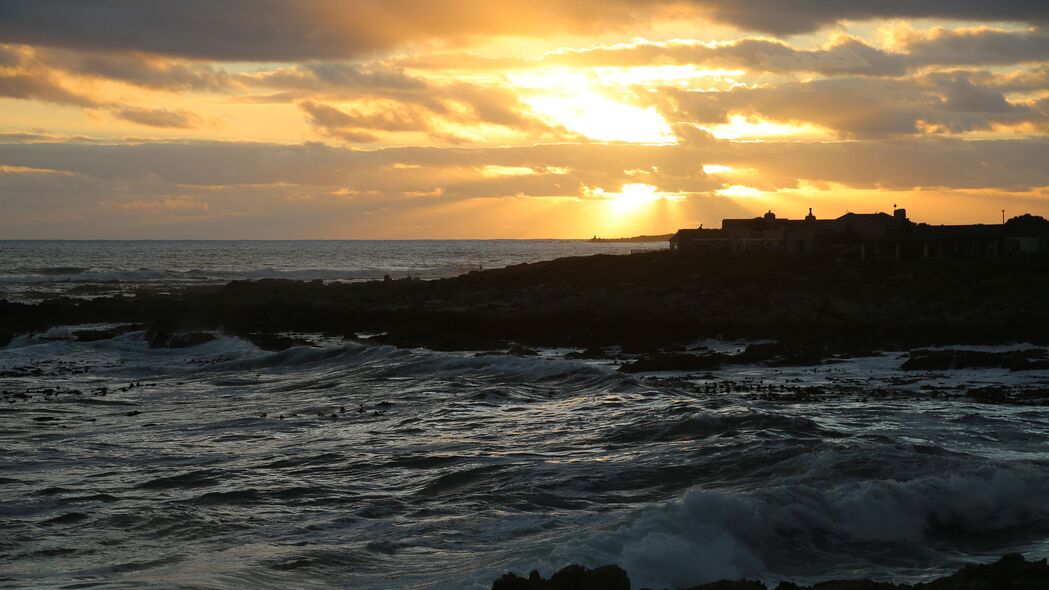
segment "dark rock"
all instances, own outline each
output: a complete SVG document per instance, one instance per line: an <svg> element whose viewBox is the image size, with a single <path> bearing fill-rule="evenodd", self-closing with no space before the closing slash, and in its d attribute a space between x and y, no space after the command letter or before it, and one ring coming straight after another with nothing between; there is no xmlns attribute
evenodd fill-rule
<svg viewBox="0 0 1049 590"><path fill-rule="evenodd" d="M762 363L774 366L803 366L820 364L828 354L820 347L798 343L784 342L749 344L743 352L731 357L731 362L742 364L753 364Z"/></svg>
<svg viewBox="0 0 1049 590"><path fill-rule="evenodd" d="M969 397L978 402L991 404L1000 403L1005 403L1010 401L1009 389L1000 387L984 387L971 389L966 393Z"/></svg>
<svg viewBox="0 0 1049 590"><path fill-rule="evenodd" d="M657 251L646 255L574 257L472 273L449 279L357 283L351 284L273 280L235 282L223 287L196 287L164 295L144 290L131 297L117 295L87 300L60 298L33 304L0 301L0 335L40 332L54 326L101 322L148 323L164 334L221 330L230 334L304 332L351 335L356 331L386 334L376 342L450 350L506 350L508 341L537 346L605 347L614 345L643 354L665 352L668 346L708 337L789 340L794 350L753 349L734 361L776 364L808 364L834 351L1016 342L1049 343L1049 256L849 262L832 257L803 258L756 253L730 257ZM1018 370L1039 367L1048 359L1028 358L1009 366ZM152 339L166 346L167 336Z"/></svg>
<svg viewBox="0 0 1049 590"><path fill-rule="evenodd" d="M597 347L591 347L582 351L572 352L565 355L565 358L576 360L605 360L611 358L605 349Z"/></svg>
<svg viewBox="0 0 1049 590"><path fill-rule="evenodd" d="M1049 589L1049 566L1045 559L1027 562L1021 554L1009 554L992 564L966 566L954 575L936 580L927 584L917 584L914 590L1004 590L1008 589L1041 590Z"/></svg>
<svg viewBox="0 0 1049 590"><path fill-rule="evenodd" d="M538 356L538 352L532 349L519 345L514 344L508 351L507 354L513 356Z"/></svg>
<svg viewBox="0 0 1049 590"><path fill-rule="evenodd" d="M912 350L902 366L903 370L916 370L939 371L973 368L1006 368L1014 370L1031 370L1049 366L1044 349L1028 349L1018 351L996 352L961 350Z"/></svg>
<svg viewBox="0 0 1049 590"><path fill-rule="evenodd" d="M630 590L630 581L625 571L619 567L614 565L602 566L592 570L579 565L569 565L551 576L549 580L544 579L537 571L533 571L527 579L512 573L507 573L493 583L492 590Z"/></svg>
<svg viewBox="0 0 1049 590"><path fill-rule="evenodd" d="M847 580L820 582L812 586L800 586L790 582L782 582L775 590L1049 590L1049 565L1045 559L1027 562L1020 554L1007 554L995 563L965 566L955 574L928 582L911 585L863 580ZM553 575L549 581L544 579L534 570L527 579L508 572L493 584L492 590L629 590L630 582L625 571L616 566L604 566L592 571L578 565L571 565ZM745 581L720 581L681 590L769 590L761 582Z"/></svg>

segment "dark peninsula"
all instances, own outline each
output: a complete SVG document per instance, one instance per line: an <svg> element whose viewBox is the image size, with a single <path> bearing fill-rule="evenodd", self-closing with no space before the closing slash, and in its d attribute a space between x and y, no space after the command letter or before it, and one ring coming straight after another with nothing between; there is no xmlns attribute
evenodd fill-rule
<svg viewBox="0 0 1049 590"><path fill-rule="evenodd" d="M612 238L600 238L595 235L589 242L602 243L643 243L668 242L675 234L666 234L664 235L642 235L630 237Z"/></svg>
<svg viewBox="0 0 1049 590"><path fill-rule="evenodd" d="M17 334L44 330L51 326L95 322L123 322L148 326L156 334L215 329L262 339L286 331L320 332L352 338L364 332L383 334L376 340L400 346L422 346L444 350L498 349L512 345L590 348L614 345L641 351L684 345L704 337L775 339L787 344L841 350L934 345L1048 341L1049 337L1049 255L1041 254L992 258L929 258L856 261L829 256L801 257L775 252L751 252L728 256L719 253L659 251L632 255L576 257L476 272L449 279L425 281L407 279L353 283L333 283L272 280L233 283L166 294L150 292L88 300L63 298L32 304L0 302L0 343Z"/></svg>

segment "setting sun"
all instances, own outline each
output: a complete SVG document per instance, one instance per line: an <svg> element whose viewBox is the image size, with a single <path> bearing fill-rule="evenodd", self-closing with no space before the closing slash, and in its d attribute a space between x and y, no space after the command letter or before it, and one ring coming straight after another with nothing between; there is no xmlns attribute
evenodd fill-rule
<svg viewBox="0 0 1049 590"><path fill-rule="evenodd" d="M655 186L638 183L624 185L621 189L619 193L605 194L610 200L611 207L619 214L626 214L634 211L646 205L653 203L661 198Z"/></svg>

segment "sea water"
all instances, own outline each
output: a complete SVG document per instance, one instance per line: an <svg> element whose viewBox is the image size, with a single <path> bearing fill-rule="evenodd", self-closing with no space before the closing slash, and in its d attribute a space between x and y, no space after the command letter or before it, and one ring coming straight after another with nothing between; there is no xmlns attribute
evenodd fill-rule
<svg viewBox="0 0 1049 590"><path fill-rule="evenodd" d="M313 344L272 354L230 335L185 350L151 349L140 331L88 343L75 340L76 331L105 326L67 326L17 338L0 352L0 587L305 587L482 589L505 571L550 573L567 564L621 564L637 587L682 588L729 577L801 581L862 577L911 582L1015 551L1040 559L1049 553L1049 413L1043 405L983 405L964 395L968 389L995 386L1049 388L1049 373L992 369L945 372L903 372L899 350L809 367L733 366L703 374L622 374L613 361L571 361L560 348L525 357L399 348L313 336ZM172 269L159 259L77 263L75 274L147 269L182 274L191 263ZM243 268L293 271L255 253ZM471 251L450 264L493 264L490 252ZM56 268L59 262L4 260L5 267ZM742 349L746 342L698 342L719 350ZM301 268L333 268L307 259ZM389 273L392 263L368 264Z"/></svg>
<svg viewBox="0 0 1049 590"><path fill-rule="evenodd" d="M141 288L162 289L226 283L230 281L277 278L304 280L353 281L408 277L430 279L454 276L470 271L572 256L600 254L629 254L632 250L667 249L667 242L594 242L582 240L413 240L391 241L0 241L0 299L35 300L59 295L93 297L132 292Z"/></svg>

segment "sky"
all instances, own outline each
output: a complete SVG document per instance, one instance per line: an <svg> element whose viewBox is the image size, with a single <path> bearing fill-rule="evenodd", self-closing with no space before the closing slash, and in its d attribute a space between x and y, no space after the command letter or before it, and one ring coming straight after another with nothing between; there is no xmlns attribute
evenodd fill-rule
<svg viewBox="0 0 1049 590"><path fill-rule="evenodd" d="M994 223L1025 212L1049 216L1049 1L1035 0L340 0L0 0L0 239L375 239L612 237L668 233L683 227L718 227L724 217L754 217L769 210L793 219L812 211L819 218L905 207L913 220L934 223Z"/></svg>

